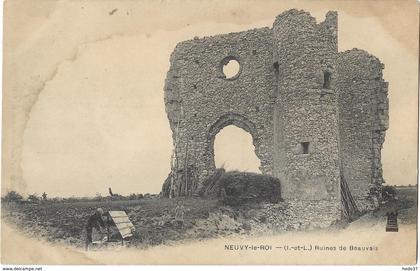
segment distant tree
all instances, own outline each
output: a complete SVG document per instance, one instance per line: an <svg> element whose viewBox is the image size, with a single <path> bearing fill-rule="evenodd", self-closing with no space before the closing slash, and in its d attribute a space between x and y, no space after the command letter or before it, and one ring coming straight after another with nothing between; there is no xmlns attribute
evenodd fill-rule
<svg viewBox="0 0 420 271"><path fill-rule="evenodd" d="M64 199L57 197L55 197L51 199L52 202L57 203L64 201L62 200Z"/></svg>
<svg viewBox="0 0 420 271"><path fill-rule="evenodd" d="M32 194L28 196L28 201L32 203L39 203L40 199L36 193Z"/></svg>
<svg viewBox="0 0 420 271"><path fill-rule="evenodd" d="M94 200L97 201L102 201L103 199L102 195L100 193L96 193Z"/></svg>
<svg viewBox="0 0 420 271"><path fill-rule="evenodd" d="M45 202L47 199L47 194L44 192L43 191L42 198Z"/></svg>
<svg viewBox="0 0 420 271"><path fill-rule="evenodd" d="M11 190L13 191L9 191L2 199L3 201L8 202L18 202L22 201L23 197L23 196L18 193L18 192Z"/></svg>
<svg viewBox="0 0 420 271"><path fill-rule="evenodd" d="M130 199L128 200L133 200L137 199L137 195L135 193L131 193L133 194L130 194L128 198Z"/></svg>
<svg viewBox="0 0 420 271"><path fill-rule="evenodd" d="M77 199L73 194L72 196L64 200L67 202L75 202L79 201L78 197Z"/></svg>

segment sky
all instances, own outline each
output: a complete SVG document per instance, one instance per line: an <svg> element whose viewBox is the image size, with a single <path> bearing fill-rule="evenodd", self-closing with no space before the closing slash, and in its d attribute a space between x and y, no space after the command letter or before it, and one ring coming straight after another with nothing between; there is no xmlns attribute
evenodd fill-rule
<svg viewBox="0 0 420 271"><path fill-rule="evenodd" d="M46 193L52 196L91 196L99 193L105 196L109 186L117 194L142 193L158 193L170 170L172 140L163 100L163 89L170 55L177 43L183 40L223 33L235 32L272 25L276 15L290 8L306 9L321 22L328 10L337 10L339 21L339 52L356 47L364 49L376 56L385 64L384 79L389 82L390 120L383 151L383 169L386 183L399 185L416 183L417 159L418 5L414 1L194 1L42 1L32 6L28 1L16 0L5 3L5 104L2 110L6 111L4 134L2 192L12 189L25 193ZM258 172L258 160L253 152L251 136L239 128L228 126L217 135L215 143L216 165L223 165L227 168Z"/></svg>

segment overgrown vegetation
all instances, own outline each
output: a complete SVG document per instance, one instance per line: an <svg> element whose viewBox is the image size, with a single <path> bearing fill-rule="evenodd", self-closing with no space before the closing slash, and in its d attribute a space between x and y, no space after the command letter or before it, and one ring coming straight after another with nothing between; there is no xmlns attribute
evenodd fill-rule
<svg viewBox="0 0 420 271"><path fill-rule="evenodd" d="M395 199L397 192L395 187L387 185L388 186L383 186L382 191L382 197L383 201L387 202L391 200L395 200Z"/></svg>
<svg viewBox="0 0 420 271"><path fill-rule="evenodd" d="M17 192L12 190L13 191L9 191L3 198L2 196L2 201L5 202L21 202L23 200L23 196L21 195Z"/></svg>
<svg viewBox="0 0 420 271"><path fill-rule="evenodd" d="M176 204L179 199L157 198L146 194L140 199L133 199L141 194L132 194L125 200L115 200L110 197L104 197L97 195L96 199L73 198L67 199L49 198L45 200L33 193L30 198L38 203L30 202L15 191L10 191L1 200L18 202L15 204L2 204L2 221L15 225L28 235L54 242L63 242L73 246L82 247L85 239L85 232L84 227L89 216L100 206L105 212L109 210L122 210L126 212L136 229L129 245L141 248L180 241L212 238L234 234L265 233L271 230L284 230L287 225L283 216L287 211L287 202L281 202L274 204L268 203L247 203L237 206L227 206L218 199L188 198L183 200L186 211L184 224L181 228L174 221L174 213ZM397 211L399 222L407 224L415 224L417 220L417 194L416 187L395 187L396 194L393 200L387 202L378 210L374 213L374 217L385 218L386 212Z"/></svg>
<svg viewBox="0 0 420 271"><path fill-rule="evenodd" d="M202 190L198 192L202 196L208 198L220 198L226 205L240 205L246 203L257 203L261 202L276 203L281 200L280 193L280 181L272 176L255 173L234 171L227 172L223 169L217 169L214 174L205 181Z"/></svg>
<svg viewBox="0 0 420 271"><path fill-rule="evenodd" d="M218 209L220 205L216 200L188 199L184 199L184 205L187 211L185 215L185 224L181 229L174 221L174 212L177 199L164 199L145 198L140 200L94 201L58 202L47 204L22 204L2 205L2 220L16 225L26 234L52 242L63 242L74 246L83 247L86 236L84 228L89 217L100 206L105 212L111 210L121 210L126 212L135 227L135 233L129 244L138 247L146 247L152 245L157 245L177 240L192 238L188 234L196 220L208 218L210 213Z"/></svg>
<svg viewBox="0 0 420 271"><path fill-rule="evenodd" d="M398 187L392 186L385 186L384 188L385 192L384 196L389 197L389 200L384 201L380 209L375 212L375 216L385 216L387 212L397 212L399 221L404 224L415 224L417 221L417 186L412 186L407 186Z"/></svg>
<svg viewBox="0 0 420 271"><path fill-rule="evenodd" d="M120 195L108 196L102 196L101 194L97 193L95 197L77 197L73 196L69 197L59 197L47 198L47 194L44 192L40 197L37 193L29 194L26 198L16 191L12 190L5 195L1 198L2 202L9 203L18 203L23 204L28 203L33 204L48 203L63 203L86 202L95 202L116 201L133 200L157 198L160 196L156 194L145 193L147 194L133 193L127 196Z"/></svg>

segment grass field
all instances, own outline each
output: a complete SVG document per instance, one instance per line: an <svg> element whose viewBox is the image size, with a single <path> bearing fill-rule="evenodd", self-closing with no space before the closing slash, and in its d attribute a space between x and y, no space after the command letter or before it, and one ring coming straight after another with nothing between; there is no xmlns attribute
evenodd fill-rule
<svg viewBox="0 0 420 271"><path fill-rule="evenodd" d="M52 242L58 242L80 247L84 245L85 235L84 227L87 219L97 207L102 207L104 211L113 210L122 210L126 212L136 229L128 245L141 248L163 244L169 244L173 242L211 238L233 234L248 234L259 228L263 233L268 226L266 221L259 221L256 214L264 209L264 205L258 204L239 207L235 209L224 207L216 200L207 200L196 198L184 199L184 205L186 209L184 228L172 223L177 199L157 198L152 199L88 202L54 203L49 202L36 204L2 204L2 221L17 225L25 234ZM398 200L388 202L371 215L372 219L383 217L389 211L398 211L401 223L410 224L417 223L417 194L416 187L397 188ZM238 215L241 208L247 212L247 224ZM251 225L248 221L252 221Z"/></svg>
<svg viewBox="0 0 420 271"><path fill-rule="evenodd" d="M2 204L2 218L7 221L17 225L26 233L53 242L65 242L73 245L80 246L84 245L85 235L84 227L88 217L94 212L96 208L101 207L106 211L111 210L122 210L126 212L133 223L136 229L132 243L134 245L157 245L166 241L183 239L185 233L191 225L191 221L208 217L209 212L217 208L218 204L217 201L213 201L197 199L192 199L184 200L184 206L188 210L185 216L186 224L182 229L171 223L174 209L176 204L176 200L166 199L142 199L140 200L106 201L96 202L85 202L33 204Z"/></svg>

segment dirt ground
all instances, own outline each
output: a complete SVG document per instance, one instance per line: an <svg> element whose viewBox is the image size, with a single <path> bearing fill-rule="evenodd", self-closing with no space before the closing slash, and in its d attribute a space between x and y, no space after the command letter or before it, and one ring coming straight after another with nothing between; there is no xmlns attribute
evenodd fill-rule
<svg viewBox="0 0 420 271"><path fill-rule="evenodd" d="M148 199L116 201L59 203L19 204L2 204L2 221L15 226L27 236L58 244L63 244L78 248L84 247L85 233L84 226L89 215L93 213L96 208L101 207L106 211L111 210L122 210L126 212L136 229L132 238L126 243L126 247L147 248L159 245L169 245L187 241L206 240L220 237L235 236L260 236L279 233L276 229L276 221L281 221L281 216L263 220L259 214L263 212L267 213L267 209L274 210L282 208L282 204L257 204L233 208L224 206L216 200L207 200L190 198L183 201L186 209L184 223L182 227L174 223L174 211L177 199ZM398 211L399 223L409 225L415 224L417 220L417 192L416 187L403 187L397 189L398 200L387 202L379 210L367 214L350 224L334 225L333 230L356 227L362 225L374 225L386 222L386 212L391 211ZM102 237L97 233L93 238L98 240Z"/></svg>

